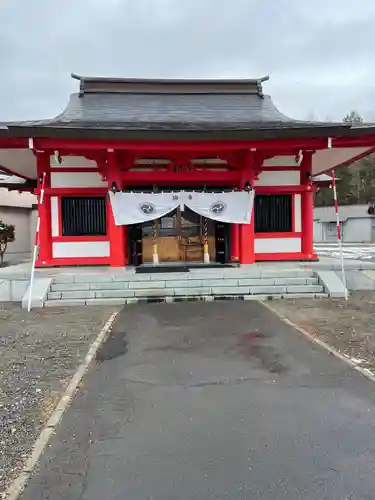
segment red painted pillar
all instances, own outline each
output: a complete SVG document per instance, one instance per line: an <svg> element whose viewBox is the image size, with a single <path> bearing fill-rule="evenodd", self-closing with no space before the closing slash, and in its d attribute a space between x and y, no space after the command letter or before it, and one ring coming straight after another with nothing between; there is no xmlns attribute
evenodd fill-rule
<svg viewBox="0 0 375 500"><path fill-rule="evenodd" d="M303 254L303 258L310 260L316 260L318 256L314 253L313 240L313 230L314 208L312 176L312 152L305 152L301 167L301 185L304 189L301 195L301 209L302 231L301 249Z"/></svg>
<svg viewBox="0 0 375 500"><path fill-rule="evenodd" d="M123 226L123 231L124 249L124 265L128 265L129 263L129 255L128 248L129 244L128 235L128 226Z"/></svg>
<svg viewBox="0 0 375 500"><path fill-rule="evenodd" d="M240 264L252 264L255 262L254 243L254 228L253 223L249 224L240 224Z"/></svg>
<svg viewBox="0 0 375 500"><path fill-rule="evenodd" d="M39 252L36 266L39 267L50 265L53 257L52 240L52 228L51 205L51 197L45 194L41 204L40 192L41 184L40 179L44 172L45 174L45 188L51 188L50 158L50 154L45 152L36 153L37 166L39 199L38 206L38 217L40 218L39 231Z"/></svg>
<svg viewBox="0 0 375 500"><path fill-rule="evenodd" d="M250 224L239 224L240 242L240 250L239 254L241 264L252 264L255 262L254 241L255 241L254 228L253 215ZM254 153L247 150L245 158L245 167L242 173L240 185L240 189L244 189L248 183L253 187L254 177Z"/></svg>
<svg viewBox="0 0 375 500"><path fill-rule="evenodd" d="M110 267L124 267L127 263L125 259L125 245L124 226L116 226L109 198L107 196L107 232L109 237L110 247ZM108 186L111 191L112 187L112 183L115 182L120 191L122 188L122 180L121 171L117 163L116 153L112 150L108 151L107 174Z"/></svg>
<svg viewBox="0 0 375 500"><path fill-rule="evenodd" d="M231 224L231 234L230 238L231 252L231 261L234 262L239 262L240 260L240 225L238 224Z"/></svg>

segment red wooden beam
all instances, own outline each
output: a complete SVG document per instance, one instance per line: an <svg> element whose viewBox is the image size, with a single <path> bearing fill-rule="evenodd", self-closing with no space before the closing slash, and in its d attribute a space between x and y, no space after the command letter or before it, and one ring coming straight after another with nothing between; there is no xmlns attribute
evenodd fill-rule
<svg viewBox="0 0 375 500"><path fill-rule="evenodd" d="M106 196L108 189L106 188L45 188L45 194L53 196ZM35 194L39 194L39 190L35 190Z"/></svg>
<svg viewBox="0 0 375 500"><path fill-rule="evenodd" d="M238 169L242 169L245 161L246 155L245 156L246 151L242 150L240 151L227 151L223 152L220 156L220 158L226 161L227 161L229 167L235 168Z"/></svg>
<svg viewBox="0 0 375 500"><path fill-rule="evenodd" d="M307 187L303 185L276 186L255 186L254 187L256 194L287 194L302 193L306 191ZM318 187L312 186L310 191L316 191Z"/></svg>
<svg viewBox="0 0 375 500"><path fill-rule="evenodd" d="M332 141L332 147L375 147L375 133L372 135L365 135L358 137L346 137L334 138Z"/></svg>
<svg viewBox="0 0 375 500"><path fill-rule="evenodd" d="M274 139L270 140L242 141L237 140L227 141L150 141L110 141L96 140L62 139L38 138L34 139L35 149L66 150L100 150L107 149L130 150L142 152L147 155L151 151L167 152L170 151L193 151L198 156L208 151L215 151L217 156L220 151L235 150L243 150L255 148L264 149L278 149L282 151L286 149L326 149L328 141L327 138Z"/></svg>
<svg viewBox="0 0 375 500"><path fill-rule="evenodd" d="M231 185L238 184L240 177L240 171L225 171L221 172L217 171L201 170L203 171L198 170L187 172L182 171L178 172L164 171L155 171L141 172L136 172L128 171L122 173L122 177L127 185L135 185L140 184L144 185L155 184L173 185L204 184L212 184Z"/></svg>
<svg viewBox="0 0 375 500"><path fill-rule="evenodd" d="M19 148L28 148L28 139L26 138L1 137L0 137L0 148L8 149Z"/></svg>

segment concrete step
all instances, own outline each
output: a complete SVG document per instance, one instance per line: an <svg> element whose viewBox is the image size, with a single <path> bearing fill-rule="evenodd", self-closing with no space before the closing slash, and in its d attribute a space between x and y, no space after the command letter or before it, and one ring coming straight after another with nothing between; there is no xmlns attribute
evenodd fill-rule
<svg viewBox="0 0 375 500"><path fill-rule="evenodd" d="M224 286L221 284L216 284L220 286L215 286L179 287L170 288L165 286L155 287L131 288L107 290L80 290L54 291L48 292L47 300L51 301L56 300L76 300L99 299L117 299L163 297L190 296L220 296L243 295L275 295L298 294L311 294L324 293L324 289L322 285L318 284L304 284L296 285L292 284L276 285L244 286L239 285L233 286Z"/></svg>
<svg viewBox="0 0 375 500"><path fill-rule="evenodd" d="M114 305L132 304L141 301L173 302L183 300L204 300L208 301L229 299L258 300L287 297L291 298L325 296L324 285L313 271L306 269L288 269L230 268L221 269L199 270L195 269L188 273L161 273L137 274L133 271L90 274L60 275L55 278L47 295L46 306L103 305L109 304Z"/></svg>
<svg viewBox="0 0 375 500"><path fill-rule="evenodd" d="M288 294L274 294L264 295L260 294L246 295L219 295L215 296L211 295L180 296L150 297L146 298L137 297L129 298L101 298L79 299L73 299L47 300L45 303L45 307L61 307L84 306L97 306L134 304L148 302L162 302L169 303L196 300L210 302L217 300L256 300L261 301L282 299L317 298L325 298L329 295L325 293L290 293Z"/></svg>
<svg viewBox="0 0 375 500"><path fill-rule="evenodd" d="M267 278L272 279L283 278L310 278L314 277L314 273L310 270L299 269L283 270L274 269L258 270L236 268L222 270L214 269L209 270L205 269L201 270L194 269L190 272L186 273L161 273L137 274L133 271L114 273L107 273L87 274L83 273L79 274L60 274L54 278L54 285L64 286L73 284L83 286L85 290L92 284L126 282L148 282L197 280L228 279L259 279L263 280Z"/></svg>
<svg viewBox="0 0 375 500"><path fill-rule="evenodd" d="M51 287L51 292L65 292L86 291L111 290L122 290L127 289L132 290L147 289L175 288L222 287L250 286L248 287L258 286L274 286L317 285L319 281L317 277L286 277L252 278L229 278L201 279L197 276L195 279L191 279L150 281L128 281L124 282L114 281L105 282L101 281L89 283L59 283L54 282Z"/></svg>

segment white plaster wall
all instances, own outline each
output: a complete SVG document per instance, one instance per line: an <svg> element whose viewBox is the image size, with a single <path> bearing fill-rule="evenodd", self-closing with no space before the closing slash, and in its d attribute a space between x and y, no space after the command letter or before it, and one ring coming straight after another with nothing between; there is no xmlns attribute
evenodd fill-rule
<svg viewBox="0 0 375 500"><path fill-rule="evenodd" d="M254 246L255 254L290 253L301 252L301 238L255 238Z"/></svg>
<svg viewBox="0 0 375 500"><path fill-rule="evenodd" d="M262 171L260 175L258 180L254 182L254 187L261 186L279 186L300 185L300 174L299 170L294 171L292 170L288 170L286 171Z"/></svg>
<svg viewBox="0 0 375 500"><path fill-rule="evenodd" d="M344 242L349 242L368 243L372 242L372 223L373 221L371 217L359 217L355 218L350 218L345 222L343 226L342 237Z"/></svg>
<svg viewBox="0 0 375 500"><path fill-rule="evenodd" d="M108 188L108 183L102 180L100 175L96 172L55 172L51 171L51 187L54 188L104 188Z"/></svg>
<svg viewBox="0 0 375 500"><path fill-rule="evenodd" d="M272 158L265 160L263 164L263 167L279 166L292 167L297 167L300 165L300 161L296 161L296 160L295 156L289 155L285 155L287 156L276 156Z"/></svg>
<svg viewBox="0 0 375 500"><path fill-rule="evenodd" d="M80 156L62 156L62 164L58 163L58 162L53 154L50 161L51 165L51 168L75 168L73 167L82 168L96 168L97 166L96 162L92 160L89 160L84 157Z"/></svg>
<svg viewBox="0 0 375 500"><path fill-rule="evenodd" d="M297 194L295 195L294 196L294 218L295 232L301 232L302 230L302 219L301 198L301 194Z"/></svg>
<svg viewBox="0 0 375 500"><path fill-rule="evenodd" d="M59 207L58 198L56 197L51 197L51 215L52 233L52 237L59 236Z"/></svg>
<svg viewBox="0 0 375 500"><path fill-rule="evenodd" d="M71 258L78 257L76 258L101 257L109 257L110 253L110 246L109 241L92 241L88 242L53 242L53 258Z"/></svg>
<svg viewBox="0 0 375 500"><path fill-rule="evenodd" d="M322 223L318 220L314 220L313 230L314 238L314 242L322 242L323 240L323 236Z"/></svg>
<svg viewBox="0 0 375 500"><path fill-rule="evenodd" d="M30 215L30 248L33 249L35 242L38 215L38 211L37 207L36 207L31 210Z"/></svg>

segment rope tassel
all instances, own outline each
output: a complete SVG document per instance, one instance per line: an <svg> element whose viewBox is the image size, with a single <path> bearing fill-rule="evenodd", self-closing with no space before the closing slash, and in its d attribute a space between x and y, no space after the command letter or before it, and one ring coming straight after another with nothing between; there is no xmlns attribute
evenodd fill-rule
<svg viewBox="0 0 375 500"><path fill-rule="evenodd" d="M158 247L157 242L158 226L158 222L157 218L154 222L153 229L153 253L152 257L153 265L157 265L159 264Z"/></svg>
<svg viewBox="0 0 375 500"><path fill-rule="evenodd" d="M206 217L204 217L204 222L203 220L204 226L204 263L206 264L210 263L210 259L208 243L208 221Z"/></svg>

